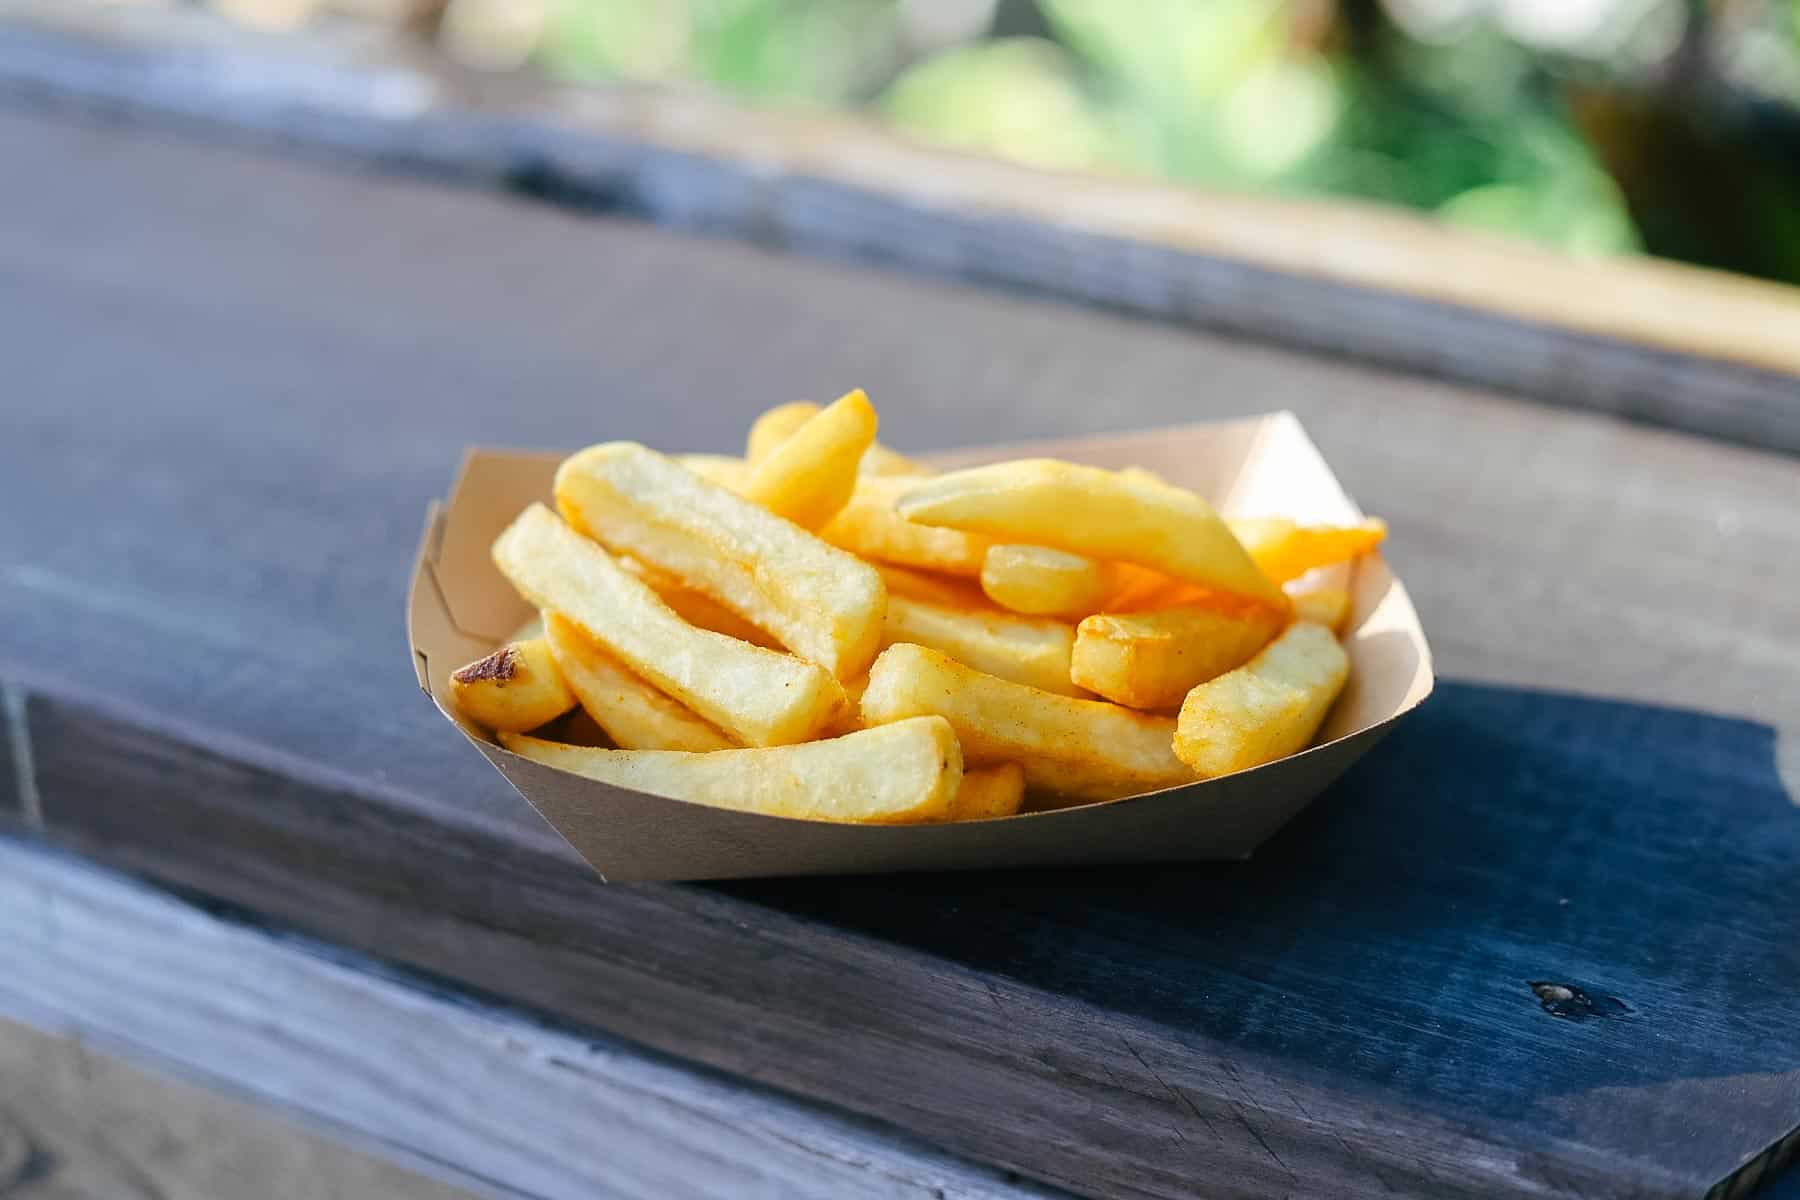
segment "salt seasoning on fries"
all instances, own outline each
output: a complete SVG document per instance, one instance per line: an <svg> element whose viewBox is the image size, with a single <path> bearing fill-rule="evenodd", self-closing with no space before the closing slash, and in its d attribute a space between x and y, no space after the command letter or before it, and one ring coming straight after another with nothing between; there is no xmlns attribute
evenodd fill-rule
<svg viewBox="0 0 1800 1200"><path fill-rule="evenodd" d="M1025 795L1025 779L1023 770L1014 762L979 768L966 768L946 818L953 821L987 819L1014 815L1021 810Z"/></svg>
<svg viewBox="0 0 1800 1200"><path fill-rule="evenodd" d="M496 541L492 555L498 568L529 603L561 613L631 669L747 745L766 746L805 741L823 729L844 701L843 691L831 674L815 664L686 624L644 583L619 567L602 547L575 532L539 503L527 508Z"/></svg>

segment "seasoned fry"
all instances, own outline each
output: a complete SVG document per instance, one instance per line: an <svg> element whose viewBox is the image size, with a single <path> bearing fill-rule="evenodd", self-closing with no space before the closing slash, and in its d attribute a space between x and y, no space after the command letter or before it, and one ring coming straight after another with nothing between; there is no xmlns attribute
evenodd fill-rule
<svg viewBox="0 0 1800 1200"><path fill-rule="evenodd" d="M573 708L576 699L565 682L544 639L511 642L483 658L457 669L450 677L450 692L457 707L474 722L498 730L521 732L536 728Z"/></svg>
<svg viewBox="0 0 1800 1200"><path fill-rule="evenodd" d="M952 821L984 819L1014 815L1022 808L1025 787L1024 772L1016 763L1005 763L987 767L966 769L958 789L951 803L947 819Z"/></svg>
<svg viewBox="0 0 1800 1200"><path fill-rule="evenodd" d="M1086 800L1104 800L1191 782L1195 776L1170 749L1176 723L1171 718L1144 714L1107 703L1060 696L984 674L935 651L912 644L897 644L884 651L874 664L861 705L865 721L877 725L933 713L948 718L971 765L1019 762L1029 785L1059 790Z"/></svg>
<svg viewBox="0 0 1800 1200"><path fill-rule="evenodd" d="M1351 559L1375 549L1386 537L1386 523L1378 519L1368 519L1351 526L1304 526L1284 518L1232 518L1227 525L1265 575L1277 583L1285 583L1318 567Z"/></svg>
<svg viewBox="0 0 1800 1200"><path fill-rule="evenodd" d="M533 504L494 542L495 564L529 603L560 612L590 637L612 651L626 666L748 746L767 746L805 740L825 727L843 701L843 691L829 672L814 664L686 624L644 583L619 567L603 548L574 532L541 504ZM694 477L671 464L671 469L690 479Z"/></svg>
<svg viewBox="0 0 1800 1200"><path fill-rule="evenodd" d="M1194 686L1243 664L1278 634L1286 618L1265 605L1220 597L1214 603L1135 613L1094 614L1077 626L1070 673L1074 683L1118 703L1141 709L1170 709L1179 705Z"/></svg>
<svg viewBox="0 0 1800 1200"><path fill-rule="evenodd" d="M911 476L864 476L860 478L849 502L818 534L831 544L866 558L971 578L979 575L990 540L953 529L931 527L904 519L894 510L899 498L922 482Z"/></svg>
<svg viewBox="0 0 1800 1200"><path fill-rule="evenodd" d="M574 623L556 612L545 613L547 641L565 680L583 707L618 748L630 750L675 750L700 752L733 748L736 744L716 728L623 665L607 650L584 635Z"/></svg>
<svg viewBox="0 0 1800 1200"><path fill-rule="evenodd" d="M886 585L890 597L899 596L955 608L985 610L990 607L986 597L965 579L884 563L875 563Z"/></svg>
<svg viewBox="0 0 1800 1200"><path fill-rule="evenodd" d="M1097 559L1130 561L1200 586L1259 599L1285 610L1286 597L1259 569L1210 505L1193 492L1096 468L1047 459L1006 462L954 472L916 483L898 501L899 514L916 523L954 528L1003 540L1050 546Z"/></svg>
<svg viewBox="0 0 1800 1200"><path fill-rule="evenodd" d="M713 806L797 818L846 822L903 823L943 820L962 779L962 757L955 734L942 718L922 717L823 741L769 749L724 750L699 754L674 751L609 750L565 746L511 733L500 736L504 747L532 760L621 787Z"/></svg>
<svg viewBox="0 0 1800 1200"><path fill-rule="evenodd" d="M556 474L555 492L558 505L568 523L617 552L626 553L676 577L776 637L784 646L842 679L864 672L879 648L886 595L881 578L874 568L727 490L706 482L662 455L632 442L593 446L566 459Z"/></svg>
<svg viewBox="0 0 1800 1200"><path fill-rule="evenodd" d="M1252 767L1302 750L1308 745L1348 676L1349 660L1328 627L1299 621L1245 665L1194 688L1182 705L1173 747L1180 758L1202 776L1212 777Z"/></svg>
<svg viewBox="0 0 1800 1200"><path fill-rule="evenodd" d="M999 606L1023 614L1081 618L1100 610L1121 584L1117 568L1083 556L1047 547L1001 542L988 548L979 578L983 592Z"/></svg>
<svg viewBox="0 0 1800 1200"><path fill-rule="evenodd" d="M872 445L877 427L877 414L864 393L858 388L817 413L757 461L740 490L746 498L807 529L819 529L847 503L855 487L863 454Z"/></svg>
<svg viewBox="0 0 1800 1200"><path fill-rule="evenodd" d="M802 401L779 405L762 413L752 424L747 437L745 458L751 467L757 465L777 447L821 411L821 405Z"/></svg>
<svg viewBox="0 0 1800 1200"><path fill-rule="evenodd" d="M779 649L781 644L770 635L723 606L704 593L688 587L678 579L627 555L617 555L615 560L623 569L643 580L670 608L691 625L723 634L767 648Z"/></svg>
<svg viewBox="0 0 1800 1200"><path fill-rule="evenodd" d="M672 456L673 460L704 479L735 492L742 493L751 471L749 464L743 459L732 456L692 453Z"/></svg>
<svg viewBox="0 0 1800 1200"><path fill-rule="evenodd" d="M1082 694L1070 681L1070 658L1075 632L1067 623L1003 613L989 609L975 610L944 606L890 594L883 640L885 646L905 642L930 647L982 672L1042 690L1067 695Z"/></svg>

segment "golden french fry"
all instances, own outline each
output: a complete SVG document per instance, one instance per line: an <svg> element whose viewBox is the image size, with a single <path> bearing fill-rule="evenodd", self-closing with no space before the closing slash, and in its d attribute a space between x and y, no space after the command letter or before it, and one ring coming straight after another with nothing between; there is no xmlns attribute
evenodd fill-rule
<svg viewBox="0 0 1800 1200"><path fill-rule="evenodd" d="M1341 636L1348 620L1352 604L1353 563L1341 562L1317 568L1283 586L1293 603L1295 619L1309 621L1326 626Z"/></svg>
<svg viewBox="0 0 1800 1200"><path fill-rule="evenodd" d="M675 750L700 752L732 748L737 745L716 728L619 662L617 658L557 612L545 613L547 641L566 682L584 708L617 748L631 750Z"/></svg>
<svg viewBox="0 0 1800 1200"><path fill-rule="evenodd" d="M865 452L859 468L861 474L878 476L901 475L928 475L933 473L932 469L876 442Z"/></svg>
<svg viewBox="0 0 1800 1200"><path fill-rule="evenodd" d="M747 438L745 459L752 468L758 464L802 426L822 410L818 404L803 401L779 405L764 412L753 422Z"/></svg>
<svg viewBox="0 0 1800 1200"><path fill-rule="evenodd" d="M1071 681L1110 700L1139 709L1170 709L1179 705L1194 686L1245 663L1280 632L1286 618L1265 605L1220 597L1216 603L1134 613L1104 613L1085 618L1077 628L1070 669Z"/></svg>
<svg viewBox="0 0 1800 1200"><path fill-rule="evenodd" d="M861 698L868 685L868 676L865 674L843 682L847 702L821 736L826 737L838 737L867 727L862 718L860 707Z"/></svg>
<svg viewBox="0 0 1800 1200"><path fill-rule="evenodd" d="M1047 547L1000 542L988 548L979 578L984 594L1001 607L1024 614L1081 618L1100 610L1119 587L1119 573L1113 565L1100 563L1087 557Z"/></svg>
<svg viewBox="0 0 1800 1200"><path fill-rule="evenodd" d="M1373 550L1386 538L1386 523L1378 519L1367 519L1353 526L1305 526L1284 518L1233 518L1226 523L1264 574L1277 583L1285 583L1321 566L1348 560Z"/></svg>
<svg viewBox="0 0 1800 1200"><path fill-rule="evenodd" d="M947 528L935 528L903 519L894 509L899 498L922 482L916 477L896 475L872 476L861 476L849 502L819 532L819 536L831 544L865 558L972 578L978 576L990 540Z"/></svg>
<svg viewBox="0 0 1800 1200"><path fill-rule="evenodd" d="M1348 676L1349 660L1328 627L1298 621L1245 665L1194 688L1183 703L1174 742L1175 752L1200 775L1210 777L1250 768L1302 750L1308 745Z"/></svg>
<svg viewBox="0 0 1800 1200"><path fill-rule="evenodd" d="M734 456L710 454L691 453L671 456L673 460L707 481L741 494L750 476L751 468L745 460Z"/></svg>
<svg viewBox="0 0 1800 1200"><path fill-rule="evenodd" d="M1049 788L1088 800L1111 799L1191 782L1195 776L1171 751L1175 721L1102 702L1060 696L978 672L938 652L914 644L897 644L885 650L873 665L862 705L864 720L874 726L932 713L949 719L968 761L977 766L1009 761L1020 763L1030 786Z"/></svg>
<svg viewBox="0 0 1800 1200"><path fill-rule="evenodd" d="M1005 763L987 767L965 769L960 785L951 803L947 819L952 821L984 819L1014 815L1022 808L1025 786L1024 772L1017 763Z"/></svg>
<svg viewBox="0 0 1800 1200"><path fill-rule="evenodd" d="M807 529L819 529L847 503L854 489L861 460L874 441L878 415L864 393L857 388L817 413L757 461L740 491L748 499Z"/></svg>
<svg viewBox="0 0 1800 1200"><path fill-rule="evenodd" d="M670 608L691 625L723 634L767 648L780 649L780 644L771 635L745 620L704 593L689 587L675 577L627 555L617 555L615 560L623 569L643 580Z"/></svg>
<svg viewBox="0 0 1800 1200"><path fill-rule="evenodd" d="M619 553L626 553L674 576L777 638L784 646L842 679L864 672L879 647L886 596L885 587L874 568L728 490L706 482L664 456L634 443L607 443L582 450L561 464L554 483L558 506L571 525Z"/></svg>
<svg viewBox="0 0 1800 1200"><path fill-rule="evenodd" d="M958 471L917 482L898 501L898 512L912 522L957 529L1002 540L1050 546L1097 559L1131 562L1210 589L1257 598L1285 610L1286 597L1258 568L1211 506L1190 491L1104 470L1050 459L1012 461Z"/></svg>
<svg viewBox="0 0 1800 1200"><path fill-rule="evenodd" d="M974 610L939 605L890 594L883 638L884 646L908 642L937 650L978 671L1042 690L1065 695L1081 695L1070 679L1070 657L1075 630L1066 623L999 612L991 609Z"/></svg>
<svg viewBox="0 0 1800 1200"><path fill-rule="evenodd" d="M617 786L698 803L787 817L844 822L903 823L943 820L962 779L962 757L955 734L942 718L924 717L821 741L775 748L723 750L705 753L617 750L571 747L513 734L502 734L502 745L523 757Z"/></svg>
<svg viewBox="0 0 1800 1200"><path fill-rule="evenodd" d="M965 579L878 562L873 564L882 576L890 597L899 596L954 608L987 610L990 606L985 596Z"/></svg>
<svg viewBox="0 0 1800 1200"><path fill-rule="evenodd" d="M687 624L641 581L618 566L603 548L572 530L541 504L532 504L496 539L492 556L498 568L529 603L561 613L630 668L732 736L749 745L764 746L803 741L825 727L843 702L843 691L828 671L814 664ZM670 468L691 481L695 477L670 463Z"/></svg>
<svg viewBox="0 0 1800 1200"><path fill-rule="evenodd" d="M574 706L576 699L562 676L544 638L510 642L485 657L455 670L450 677L450 691L457 708L477 723L496 730L522 732L533 729L565 713Z"/></svg>

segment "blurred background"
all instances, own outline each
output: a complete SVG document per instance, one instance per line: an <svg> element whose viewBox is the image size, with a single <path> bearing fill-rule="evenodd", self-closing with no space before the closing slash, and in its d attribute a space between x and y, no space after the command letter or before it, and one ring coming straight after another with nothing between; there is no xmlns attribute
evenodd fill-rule
<svg viewBox="0 0 1800 1200"><path fill-rule="evenodd" d="M917 140L1052 168L1121 173L1244 193L1342 197L1393 205L1582 255L1648 254L1800 283L1800 0L186 0L262 30L302 32L325 22L371 22L409 32L449 58L485 69L533 71L562 81L684 82L757 103L862 112ZM134 7L174 6L179 0L138 0Z"/></svg>

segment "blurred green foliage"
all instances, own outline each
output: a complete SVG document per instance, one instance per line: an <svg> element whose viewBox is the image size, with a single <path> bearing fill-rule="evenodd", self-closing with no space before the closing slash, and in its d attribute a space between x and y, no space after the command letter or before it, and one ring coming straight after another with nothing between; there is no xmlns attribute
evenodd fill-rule
<svg viewBox="0 0 1800 1200"><path fill-rule="evenodd" d="M1744 114L1800 110L1800 0L645 0L539 0L542 21L526 52L530 61L562 79L693 80L761 101L866 110L922 140L1054 168L1123 172L1241 192L1343 196L1403 206L1584 255L1649 250L1778 277L1800 279L1800 138L1786 125L1774 137ZM502 5L516 28L521 0L448 0L466 41L470 12Z"/></svg>

